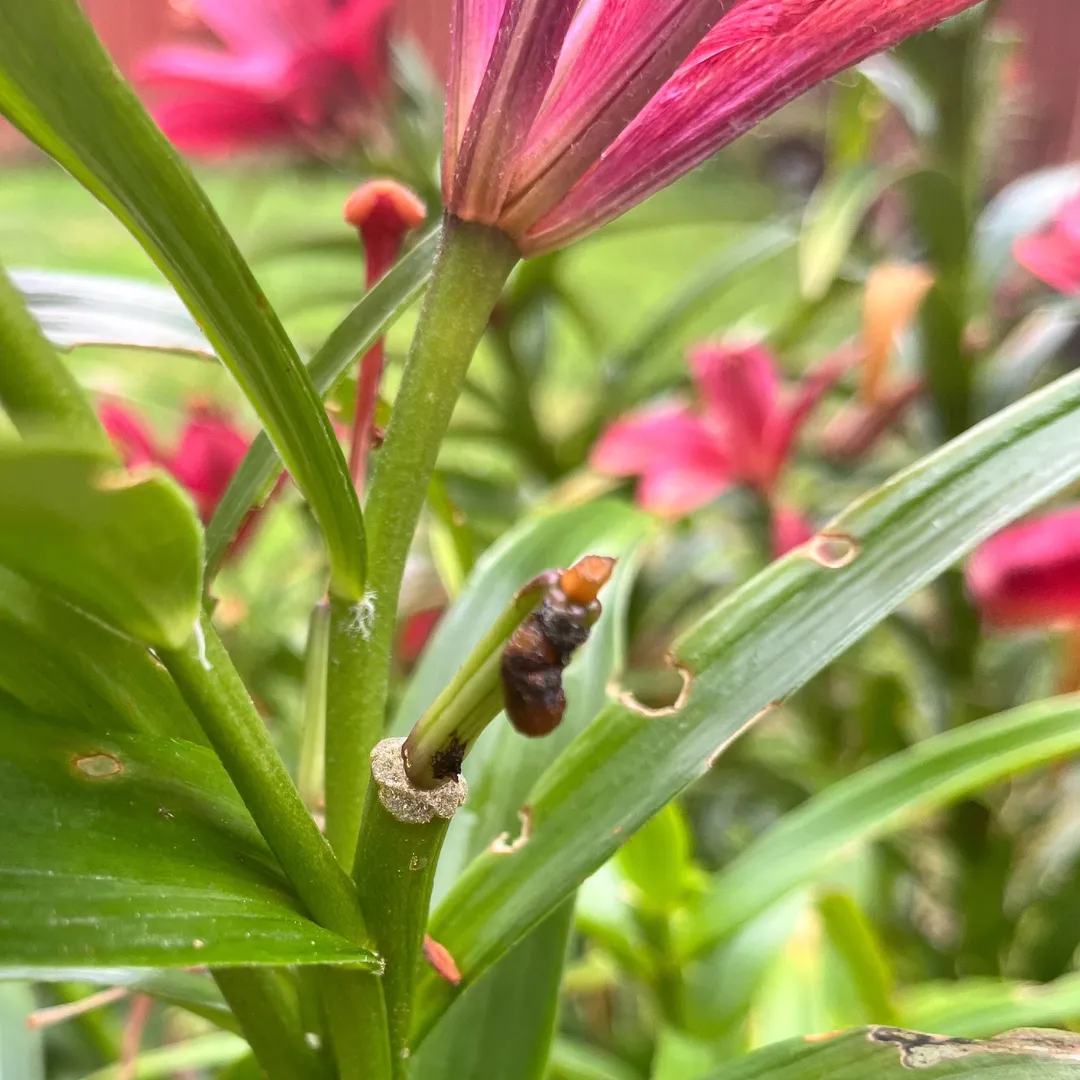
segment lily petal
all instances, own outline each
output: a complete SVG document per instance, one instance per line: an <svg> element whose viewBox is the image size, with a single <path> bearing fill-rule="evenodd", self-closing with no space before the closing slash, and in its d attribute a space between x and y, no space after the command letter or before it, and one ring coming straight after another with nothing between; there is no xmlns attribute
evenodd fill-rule
<svg viewBox="0 0 1080 1080"><path fill-rule="evenodd" d="M820 82L866 58L973 5L970 0L744 0L715 25L692 54L564 200L531 228L520 246L530 255L560 247L613 219L697 165L771 113Z"/></svg>
<svg viewBox="0 0 1080 1080"><path fill-rule="evenodd" d="M199 18L229 47L238 51L302 46L315 40L329 19L332 9L327 0L214 0L195 0L194 9Z"/></svg>
<svg viewBox="0 0 1080 1080"><path fill-rule="evenodd" d="M765 451L768 462L768 474L773 481L779 474L791 454L793 443L807 419L823 397L853 364L852 356L827 361L806 373L801 380L792 400L772 413L767 423L764 436Z"/></svg>
<svg viewBox="0 0 1080 1080"><path fill-rule="evenodd" d="M507 0L487 65L459 146L449 209L464 220L493 224L497 222L511 182L515 161L520 153L554 75L557 60L579 0Z"/></svg>
<svg viewBox="0 0 1080 1080"><path fill-rule="evenodd" d="M691 464L672 464L666 467L653 469L642 478L637 490L637 502L645 509L653 513L674 516L686 515L706 505L732 487L732 481L730 477L708 468L699 468Z"/></svg>
<svg viewBox="0 0 1080 1080"><path fill-rule="evenodd" d="M270 95L285 88L289 72L291 56L283 50L267 51L237 55L218 50L189 46L164 46L148 52L138 63L137 77L143 84L165 89L242 89L258 94Z"/></svg>
<svg viewBox="0 0 1080 1080"><path fill-rule="evenodd" d="M688 407L677 404L662 404L630 414L612 424L594 446L590 459L592 466L600 471L613 476L642 475L658 464L668 465L673 462L693 463L695 467L727 475L727 464L708 429Z"/></svg>
<svg viewBox="0 0 1080 1080"><path fill-rule="evenodd" d="M158 464L164 464L165 456L155 444L153 436L141 418L130 410L114 402L106 401L100 404L97 411L103 427L128 468Z"/></svg>
<svg viewBox="0 0 1080 1080"><path fill-rule="evenodd" d="M452 0L450 48L444 140L443 169L443 201L448 204L453 192L453 180L457 167L458 154L475 100L490 59L494 42L501 22L505 0Z"/></svg>
<svg viewBox="0 0 1080 1080"><path fill-rule="evenodd" d="M1080 293L1080 196L1071 200L1063 206L1049 231L1019 239L1014 246L1014 258L1026 269L1048 285L1066 294Z"/></svg>
<svg viewBox="0 0 1080 1080"><path fill-rule="evenodd" d="M988 622L999 627L1035 627L1077 622L1080 618L1080 508L1070 508L1019 524L1000 532L976 550L967 567L967 583L974 600Z"/></svg>
<svg viewBox="0 0 1080 1080"><path fill-rule="evenodd" d="M165 135L182 151L205 156L225 155L241 149L290 140L295 131L288 115L281 109L245 94L231 92L227 95L205 96L164 103L153 108L152 115Z"/></svg>
<svg viewBox="0 0 1080 1080"><path fill-rule="evenodd" d="M740 481L763 488L767 485L767 461L765 437L770 417L780 406L780 382L776 362L766 350L756 345L704 345L691 351L689 361L709 422L725 450L733 472Z"/></svg>
<svg viewBox="0 0 1080 1080"><path fill-rule="evenodd" d="M677 0L661 5L652 0L584 0L567 36L551 87L519 163L500 226L512 235L521 233L559 201L671 76L733 0Z"/></svg>

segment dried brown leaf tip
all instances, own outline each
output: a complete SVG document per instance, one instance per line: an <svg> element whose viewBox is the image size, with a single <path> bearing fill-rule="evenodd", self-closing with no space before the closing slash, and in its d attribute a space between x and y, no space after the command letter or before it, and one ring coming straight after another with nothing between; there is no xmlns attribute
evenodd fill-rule
<svg viewBox="0 0 1080 1080"><path fill-rule="evenodd" d="M423 953L426 960L440 977L455 986L460 984L462 977L453 957L447 949L428 935L425 934L423 941Z"/></svg>
<svg viewBox="0 0 1080 1080"><path fill-rule="evenodd" d="M547 735L561 723L567 707L561 676L577 649L583 645L602 611L597 595L612 575L615 559L589 554L561 574L549 587L538 608L525 619L511 637L503 652L500 669L505 709L508 717L517 731L532 738Z"/></svg>

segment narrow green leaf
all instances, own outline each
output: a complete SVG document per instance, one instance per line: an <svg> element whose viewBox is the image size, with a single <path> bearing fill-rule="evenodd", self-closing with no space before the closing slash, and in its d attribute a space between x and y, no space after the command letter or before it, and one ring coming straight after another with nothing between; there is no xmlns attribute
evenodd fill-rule
<svg viewBox="0 0 1080 1080"><path fill-rule="evenodd" d="M590 1045L566 1038L558 1037L553 1044L548 1080L642 1080L641 1075L623 1061Z"/></svg>
<svg viewBox="0 0 1080 1080"><path fill-rule="evenodd" d="M665 305L640 331L631 342L622 347L603 363L601 367L611 392L609 400L602 402L610 416L626 408L630 397L630 381L636 388L646 360L669 344L681 326L720 292L753 268L760 266L793 246L796 238L790 227L770 221L724 249L719 256L681 285Z"/></svg>
<svg viewBox="0 0 1080 1080"><path fill-rule="evenodd" d="M132 476L92 453L9 443L0 447L0 563L29 579L53 590L134 637L154 645L178 646L189 638L199 609L202 569L202 532L188 497L169 479L158 475Z"/></svg>
<svg viewBox="0 0 1080 1080"><path fill-rule="evenodd" d="M453 953L467 985L604 861L657 810L708 769L713 758L765 708L803 684L910 596L987 536L1080 477L1080 376L1072 375L992 418L857 502L812 543L774 564L721 604L676 646L675 657L692 674L689 698L673 713L655 717L614 702L567 750L541 779L530 797L534 827L530 841L510 858L482 854L459 880L434 913L430 932ZM420 1022L440 1015L455 992L427 980Z"/></svg>
<svg viewBox="0 0 1080 1080"><path fill-rule="evenodd" d="M902 1023L914 1026L930 1025L953 1036L976 1038L986 1037L1014 1027L1043 1027L1075 1022L1080 1016L1080 974L1072 973L1045 984L986 979L967 979L944 983L927 983L910 988L902 995L899 1004Z"/></svg>
<svg viewBox="0 0 1080 1080"><path fill-rule="evenodd" d="M118 986L151 996L164 1003L181 1007L227 1030L237 1031L237 1022L210 975L176 970L159 970L134 968L84 967L17 967L0 965L0 982L15 981L33 981L39 983L80 983L105 987Z"/></svg>
<svg viewBox="0 0 1080 1080"><path fill-rule="evenodd" d="M436 228L413 248L356 306L331 334L309 363L309 373L318 394L325 398L356 359L389 330L403 312L421 295L430 277L442 229ZM282 466L280 455L266 434L260 434L254 441L207 528L207 565L209 578L215 573L249 509L268 494Z"/></svg>
<svg viewBox="0 0 1080 1080"><path fill-rule="evenodd" d="M196 742L206 741L197 722L181 698L169 675L144 647L73 607L57 596L0 567L0 688L35 712L52 716L88 730L141 732L177 736Z"/></svg>
<svg viewBox="0 0 1080 1080"><path fill-rule="evenodd" d="M865 216L893 179L882 170L874 166L856 165L828 178L819 185L807 205L798 246L798 260L800 284L803 297L810 302L820 301L826 294L840 272Z"/></svg>
<svg viewBox="0 0 1080 1080"><path fill-rule="evenodd" d="M111 1065L86 1075L82 1080L162 1080L183 1072L221 1067L239 1061L249 1053L248 1045L244 1039L225 1031L201 1036L144 1052L135 1058L132 1071L119 1064Z"/></svg>
<svg viewBox="0 0 1080 1080"><path fill-rule="evenodd" d="M871 82L884 97L898 110L913 133L922 138L930 137L938 127L939 119L935 102L906 65L893 54L880 54L863 61L858 67L858 71Z"/></svg>
<svg viewBox="0 0 1080 1080"><path fill-rule="evenodd" d="M1015 1031L982 1043L929 1035L887 1027L869 1027L837 1035L793 1039L769 1046L727 1065L713 1074L711 1080L820 1080L842 1076L860 1080L908 1080L914 1070L927 1079L961 1076L989 1080L1072 1080L1080 1075L1080 1041L1072 1033L1048 1031Z"/></svg>
<svg viewBox="0 0 1080 1080"><path fill-rule="evenodd" d="M31 1029L27 1021L35 1006L34 993L29 985L12 984L0 987L0 1076L6 1080L45 1080L45 1053L43 1032Z"/></svg>
<svg viewBox="0 0 1080 1080"><path fill-rule="evenodd" d="M4 836L4 859L0 871L0 952L7 967L172 967L328 963L375 967L374 956L309 921L211 752L184 742L143 736L101 735L72 730L0 705L0 829Z"/></svg>
<svg viewBox="0 0 1080 1080"><path fill-rule="evenodd" d="M334 432L309 377L255 279L202 190L108 58L76 0L35 0L33 4L7 3L0 6L0 111L74 176L128 228L169 279L252 404L322 525L338 589L348 596L363 594L366 551L361 510Z"/></svg>
<svg viewBox="0 0 1080 1080"><path fill-rule="evenodd" d="M1024 318L979 366L977 387L982 415L988 415L1009 405L1034 388L1052 369L1054 361L1080 325L1080 302L1072 298L1062 298L1040 307Z"/></svg>
<svg viewBox="0 0 1080 1080"><path fill-rule="evenodd" d="M823 924L832 944L848 968L852 982L865 1009L865 1015L855 1018L871 1020L876 1023L894 1023L897 1019L893 998L894 980L884 951L867 916L848 893L834 890L820 897L817 905Z"/></svg>
<svg viewBox="0 0 1080 1080"><path fill-rule="evenodd" d="M904 827L920 817L982 787L1080 749L1080 698L1070 696L1038 703L937 735L840 781L784 817L715 876L708 899L683 930L680 940L686 954L700 952L794 889L821 876L855 844L864 843Z"/></svg>
<svg viewBox="0 0 1080 1080"><path fill-rule="evenodd" d="M174 290L165 285L111 276L50 270L24 269L9 272L12 280L22 293L29 309L47 338L58 348L67 349L91 345L116 346L188 353L216 360L213 348Z"/></svg>

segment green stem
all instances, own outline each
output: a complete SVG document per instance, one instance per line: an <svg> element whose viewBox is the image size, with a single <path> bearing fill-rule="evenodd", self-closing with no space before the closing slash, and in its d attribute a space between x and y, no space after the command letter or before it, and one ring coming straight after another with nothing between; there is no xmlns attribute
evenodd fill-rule
<svg viewBox="0 0 1080 1080"><path fill-rule="evenodd" d="M0 402L18 430L24 435L36 429L50 429L62 434L66 444L84 446L112 457L114 451L85 393L44 336L25 306L22 295L0 268Z"/></svg>
<svg viewBox="0 0 1080 1080"><path fill-rule="evenodd" d="M316 1051L305 1042L298 1001L287 982L283 972L269 967L217 968L213 973L218 986L237 1019L242 1033L270 1080L318 1080L326 1075Z"/></svg>
<svg viewBox="0 0 1080 1080"><path fill-rule="evenodd" d="M444 225L443 238L383 445L378 454L366 512L370 561L362 632L348 619L337 620L331 631L331 664L327 717L327 832L339 857L348 865L356 846L367 783L366 758L384 725L390 661L399 592L405 563L439 450L469 366L506 279L520 257L511 240L494 228L463 223L448 215Z"/></svg>
<svg viewBox="0 0 1080 1080"><path fill-rule="evenodd" d="M368 774L367 754L383 735L383 712L370 707L366 692L369 675L364 661L371 646L373 610L371 601L353 602L332 596L330 602L329 651L326 681L325 750L326 836L342 864L348 866L352 863L360 821L357 800L363 800Z"/></svg>
<svg viewBox="0 0 1080 1080"><path fill-rule="evenodd" d="M405 774L401 756L402 739L386 739L378 745L372 755L371 783L368 788L354 872L362 902L386 965L383 981L389 1027L392 1075L396 1080L407 1075L413 997L437 862L451 818L466 795L464 780L451 781L431 792L414 788Z"/></svg>
<svg viewBox="0 0 1080 1080"><path fill-rule="evenodd" d="M330 631L330 603L322 601L312 609L305 659L303 725L297 786L304 802L312 813L322 809L325 799L325 756L324 752L328 659Z"/></svg>
<svg viewBox="0 0 1080 1080"><path fill-rule="evenodd" d="M318 923L357 944L367 945L370 941L353 886L311 817L210 620L204 615L200 622L200 634L179 650L162 650L160 656L199 722L260 830L306 906Z"/></svg>
<svg viewBox="0 0 1080 1080"><path fill-rule="evenodd" d="M315 921L358 945L369 947L371 942L353 882L339 863L308 812L242 682L208 617L202 616L199 638L179 650L161 652L161 658L198 720L260 830ZM372 1054L381 1054L387 1038L381 988L376 976L349 970L321 973L325 999L342 1001L347 991L356 1007L337 1029L331 1016L332 1040L341 1065L356 1060L367 1063ZM380 1073L371 1070L371 1080L379 1080Z"/></svg>

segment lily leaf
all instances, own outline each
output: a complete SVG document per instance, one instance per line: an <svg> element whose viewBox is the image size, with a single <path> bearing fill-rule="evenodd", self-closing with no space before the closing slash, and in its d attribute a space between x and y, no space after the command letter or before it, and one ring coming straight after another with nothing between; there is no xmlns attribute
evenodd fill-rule
<svg viewBox="0 0 1080 1080"><path fill-rule="evenodd" d="M763 1048L714 1072L709 1080L818 1080L825 1077L847 1076L880 1080L907 1080L914 1069L927 1080L939 1077L967 1077L991 1080L1068 1080L1080 1076L1080 1039L1068 1032L1040 1031L1013 1031L980 1043L887 1027L871 1027L829 1036L792 1039Z"/></svg>
<svg viewBox="0 0 1080 1080"><path fill-rule="evenodd" d="M175 967L247 965L344 964L373 969L377 958L309 920L211 751L184 742L153 737L91 734L55 724L0 704L0 821L5 853L0 872L0 950L5 966L21 969L71 967Z"/></svg>
<svg viewBox="0 0 1080 1080"><path fill-rule="evenodd" d="M178 647L189 639L199 610L202 569L202 532L188 497L164 475L131 475L92 453L10 443L0 447L0 564L53 591L135 638L153 645Z"/></svg>
<svg viewBox="0 0 1080 1080"><path fill-rule="evenodd" d="M49 340L58 348L65 349L95 345L125 347L187 353L216 360L213 348L176 293L167 286L117 277L50 270L24 269L10 271L10 277L22 293L28 308Z"/></svg>

